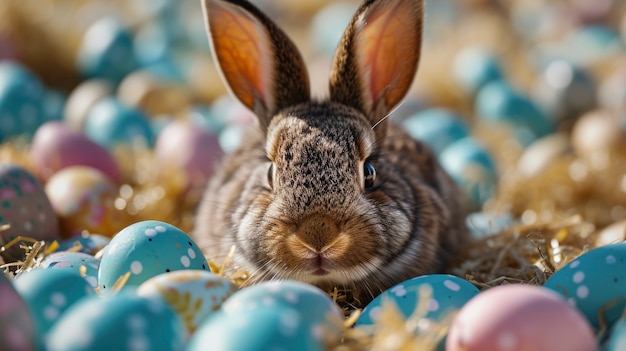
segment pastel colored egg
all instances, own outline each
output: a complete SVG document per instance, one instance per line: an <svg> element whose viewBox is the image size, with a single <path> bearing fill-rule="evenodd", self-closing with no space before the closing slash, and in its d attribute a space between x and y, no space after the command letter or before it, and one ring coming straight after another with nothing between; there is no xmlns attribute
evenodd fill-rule
<svg viewBox="0 0 626 351"><path fill-rule="evenodd" d="M157 139L155 147L155 157L156 165L161 169L163 174L168 174L175 170L180 171L186 178L186 189L204 189L207 183L209 178L212 174L216 164L223 154L216 135L196 125L188 120L178 120L170 123L163 128Z"/></svg>
<svg viewBox="0 0 626 351"><path fill-rule="evenodd" d="M446 350L453 351L521 351L525 350L542 351L564 350L577 351L599 350L591 327L582 315L557 294L548 289L530 285L514 284L494 287L482 292L472 299L458 312L453 321L446 342Z"/></svg>
<svg viewBox="0 0 626 351"><path fill-rule="evenodd" d="M69 95L65 106L64 115L64 120L68 126L78 131L82 131L89 112L96 103L104 98L113 95L113 85L108 80L95 78L86 80L80 83Z"/></svg>
<svg viewBox="0 0 626 351"><path fill-rule="evenodd" d="M458 53L454 61L453 71L456 81L469 93L474 94L490 82L502 80L504 78L500 64L494 55L483 49L475 47L470 47L462 50Z"/></svg>
<svg viewBox="0 0 626 351"><path fill-rule="evenodd" d="M20 166L6 163L0 163L0 223L9 225L8 229L0 230L0 241L3 245L19 236L25 236L39 240L52 241L59 238L59 224L51 203L41 183L28 171ZM1 254L11 261L24 258L24 252L16 246Z"/></svg>
<svg viewBox="0 0 626 351"><path fill-rule="evenodd" d="M442 166L455 181L466 195L470 205L473 207L478 207L483 203L494 195L498 178L498 176L493 159L487 150L476 140L470 137L468 137L457 141L446 148L440 155L439 160Z"/></svg>
<svg viewBox="0 0 626 351"><path fill-rule="evenodd" d="M357 321L355 326L362 326L371 325L375 323L382 307L385 303L392 302L407 319L412 316L416 309L419 299L419 290L425 287L430 288L432 292L428 305L428 311L424 318L432 319L439 322L452 313L460 309L466 302L479 293L478 289L466 280L451 275L443 274L433 274L416 277L396 285L387 290L373 300L364 308L362 313Z"/></svg>
<svg viewBox="0 0 626 351"><path fill-rule="evenodd" d="M592 65L619 53L623 52L626 46L615 29L605 24L598 23L598 24L579 26L575 28L563 39L558 48L560 52L561 56L579 65L584 66Z"/></svg>
<svg viewBox="0 0 626 351"><path fill-rule="evenodd" d="M187 89L183 86L164 79L144 70L133 73L125 77L118 89L117 96L120 101L127 106L141 110L148 116L170 115L175 116L185 112L191 102L191 96Z"/></svg>
<svg viewBox="0 0 626 351"><path fill-rule="evenodd" d="M2 340L2 346L7 350L14 350L33 351L37 350L35 324L27 305L13 286L12 282L0 271L0 294L1 298L0 307L0 340Z"/></svg>
<svg viewBox="0 0 626 351"><path fill-rule="evenodd" d="M605 350L608 351L620 351L626 349L626 318L622 318L616 322L612 330L608 341Z"/></svg>
<svg viewBox="0 0 626 351"><path fill-rule="evenodd" d="M67 268L72 269L83 276L86 281L95 289L98 285L97 276L98 275L99 261L93 256L85 253L66 251L58 251L50 254L44 258L38 266L44 269L50 269Z"/></svg>
<svg viewBox="0 0 626 351"><path fill-rule="evenodd" d="M192 336L186 348L187 351L199 351L208 349L240 351L249 350L327 350L323 334L310 331L307 326L307 316L303 315L293 308L283 305L279 305L269 308L263 308L255 309L246 313L229 314L219 311L208 318Z"/></svg>
<svg viewBox="0 0 626 351"><path fill-rule="evenodd" d="M237 286L224 278L204 270L181 270L157 275L147 280L137 288L136 293L140 296L162 299L174 310L183 321L188 331L191 335L207 317L219 310L223 302L237 290Z"/></svg>
<svg viewBox="0 0 626 351"><path fill-rule="evenodd" d="M46 117L42 107L45 94L45 90L37 77L25 67L17 63L3 60L0 64L0 142L8 138L23 135L32 135L39 126L45 121Z"/></svg>
<svg viewBox="0 0 626 351"><path fill-rule="evenodd" d="M40 177L46 180L50 178L53 174L62 169L71 166L85 166L94 168L99 170L106 174L113 182L119 183L122 177L118 164L108 151L88 138L83 134L58 121L53 121L45 124L40 127L35 134L32 141L30 151L30 155Z"/></svg>
<svg viewBox="0 0 626 351"><path fill-rule="evenodd" d="M407 118L403 123L404 129L414 138L424 142L438 155L448 146L456 141L466 137L470 135L469 127L462 117L450 110L438 108L434 109L429 109L422 111Z"/></svg>
<svg viewBox="0 0 626 351"><path fill-rule="evenodd" d="M64 168L53 175L46 184L45 190L59 219L61 227L61 235L65 238L79 235L84 231L94 232L112 236L118 230L123 217L122 212L115 209L114 202L117 195L117 188L104 173L94 168L82 166L73 166Z"/></svg>
<svg viewBox="0 0 626 351"><path fill-rule="evenodd" d="M158 221L142 221L128 226L115 235L103 253L98 276L102 293L108 293L119 278L130 272L130 275L125 286L138 286L149 279L162 273L181 270L209 270L208 263L195 242L184 232L170 224Z"/></svg>
<svg viewBox="0 0 626 351"><path fill-rule="evenodd" d="M57 322L59 317L71 306L80 300L91 295L97 295L95 290L77 271L70 269L35 269L18 275L14 281L15 288L27 304L33 317L38 337L38 344L42 343L50 328Z"/></svg>
<svg viewBox="0 0 626 351"><path fill-rule="evenodd" d="M137 68L137 64L134 54L132 37L130 33L119 20L109 17L104 17L92 24L83 37L78 50L78 67L83 76L87 78L104 78L109 80L116 84L120 82L125 76Z"/></svg>
<svg viewBox="0 0 626 351"><path fill-rule="evenodd" d="M573 148L577 155L588 159L592 159L598 154L606 153L619 148L626 138L626 123L620 120L616 114L609 110L596 110L585 114L578 119L571 132L571 143Z"/></svg>
<svg viewBox="0 0 626 351"><path fill-rule="evenodd" d="M159 351L171 350L175 351L183 349L187 335L183 323L174 312L163 301L144 298L131 293L121 292L111 296L87 298L72 306L51 329L46 340L46 351L63 351L67 350L84 351L101 351L110 350L125 351L148 350Z"/></svg>
<svg viewBox="0 0 626 351"><path fill-rule="evenodd" d="M86 134L89 138L107 149L112 149L116 146L122 144L130 146L153 147L154 137L151 128L146 116L139 110L127 106L117 99L109 97L101 100L93 106L86 119L84 129Z"/></svg>
<svg viewBox="0 0 626 351"><path fill-rule="evenodd" d="M538 139L528 146L518 160L516 167L518 175L527 179L532 179L533 177L540 176L542 172L549 168L556 160L571 151L569 136L563 133L555 133Z"/></svg>
<svg viewBox="0 0 626 351"><path fill-rule="evenodd" d="M626 242L621 242L596 248L585 253L555 272L546 282L544 286L559 293L572 305L578 308L596 330L606 326L610 327L619 319L626 304L623 298L626 294L626 281L624 277L626 273Z"/></svg>
<svg viewBox="0 0 626 351"><path fill-rule="evenodd" d="M76 250L78 247L78 252L86 253L91 255L95 255L99 251L105 247L110 242L111 238L108 236L86 232L82 232L80 235L68 238L59 242L59 251Z"/></svg>

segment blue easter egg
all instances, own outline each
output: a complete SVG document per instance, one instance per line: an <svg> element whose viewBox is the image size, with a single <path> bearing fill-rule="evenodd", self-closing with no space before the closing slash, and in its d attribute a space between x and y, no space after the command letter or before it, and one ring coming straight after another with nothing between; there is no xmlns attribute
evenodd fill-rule
<svg viewBox="0 0 626 351"><path fill-rule="evenodd" d="M135 55L140 65L145 66L169 57L173 42L174 39L164 26L157 22L152 22L140 28L135 35L134 42Z"/></svg>
<svg viewBox="0 0 626 351"><path fill-rule="evenodd" d="M622 318L616 322L612 330L608 341L605 350L608 351L619 351L626 350L626 318Z"/></svg>
<svg viewBox="0 0 626 351"><path fill-rule="evenodd" d="M469 136L470 132L468 126L460 116L452 111L445 109L436 108L422 111L409 117L403 122L403 126L413 138L424 142L438 155L449 145L456 141L465 137Z"/></svg>
<svg viewBox="0 0 626 351"><path fill-rule="evenodd" d="M0 63L0 142L7 138L24 134L28 135L32 135L39 126L45 121L46 117L42 105L42 100L44 100L45 90L38 78L24 66L14 62L5 61Z"/></svg>
<svg viewBox="0 0 626 351"><path fill-rule="evenodd" d="M115 235L103 253L100 263L98 278L102 293L109 293L117 280L129 272L130 275L124 286L138 286L147 280L162 273L180 270L209 270L208 263L196 243L185 233L172 225L158 221L142 221L128 226Z"/></svg>
<svg viewBox="0 0 626 351"><path fill-rule="evenodd" d="M58 250L61 251L76 250L78 247L78 252L81 252L93 255L95 254L103 248L110 242L111 238L103 235L97 234L88 233L84 233L79 236L69 238L59 242L59 246Z"/></svg>
<svg viewBox="0 0 626 351"><path fill-rule="evenodd" d="M103 351L107 350L126 351L149 350L153 351L168 350L172 351L183 350L187 334L182 321L167 304L160 300L144 298L128 292L121 292L111 296L88 298L82 300L66 312L50 331L45 343L47 351Z"/></svg>
<svg viewBox="0 0 626 351"><path fill-rule="evenodd" d="M478 92L483 87L489 83L505 79L500 64L494 56L487 51L477 48L468 48L463 50L456 56L453 68L453 72L457 82L469 93L474 94Z"/></svg>
<svg viewBox="0 0 626 351"><path fill-rule="evenodd" d="M85 78L105 78L117 84L127 75L137 68L137 63L134 54L133 39L129 31L116 18L106 17L97 21L90 26L83 38L78 51L78 67L80 71Z"/></svg>
<svg viewBox="0 0 626 351"><path fill-rule="evenodd" d="M41 268L48 269L69 268L81 274L94 289L98 287L98 276L99 260L92 255L80 252L64 251L58 251L50 254L43 259L39 265Z"/></svg>
<svg viewBox="0 0 626 351"><path fill-rule="evenodd" d="M455 181L466 195L472 207L477 207L493 196L498 180L498 175L492 158L486 149L476 140L470 137L468 137L457 141L446 148L440 155L439 160L442 166L446 171Z"/></svg>
<svg viewBox="0 0 626 351"><path fill-rule="evenodd" d="M96 103L90 111L85 121L84 130L85 134L91 139L97 143L109 149L111 149L120 144L133 145L139 145L143 147L153 147L155 138L150 123L145 115L140 111L124 104L114 97L108 97L103 99Z"/></svg>

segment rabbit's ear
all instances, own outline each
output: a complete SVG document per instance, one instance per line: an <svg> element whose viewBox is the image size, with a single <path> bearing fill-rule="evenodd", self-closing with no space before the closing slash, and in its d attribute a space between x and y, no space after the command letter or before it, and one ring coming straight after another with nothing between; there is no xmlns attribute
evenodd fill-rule
<svg viewBox="0 0 626 351"><path fill-rule="evenodd" d="M358 109L370 118L370 122L374 125L384 133L386 122L380 122L404 97L412 84L420 57L423 21L423 0L366 0L360 7L343 35L333 61L330 79L330 92L332 100Z"/></svg>
<svg viewBox="0 0 626 351"><path fill-rule="evenodd" d="M212 51L221 73L231 92L246 106L256 114L263 130L265 131L273 115L283 108L308 101L310 98L308 74L301 55L293 43L281 29L257 8L245 0L203 0L203 8Z"/></svg>

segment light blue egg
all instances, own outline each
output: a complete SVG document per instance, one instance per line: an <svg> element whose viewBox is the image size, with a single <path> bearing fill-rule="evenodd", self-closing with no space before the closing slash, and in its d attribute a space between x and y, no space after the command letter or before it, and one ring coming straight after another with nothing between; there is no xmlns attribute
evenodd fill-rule
<svg viewBox="0 0 626 351"><path fill-rule="evenodd" d="M98 285L98 275L99 261L93 256L87 253L67 251L58 251L50 254L43 259L39 265L41 268L48 269L68 268L80 273L87 282L95 289Z"/></svg>
<svg viewBox="0 0 626 351"><path fill-rule="evenodd" d="M84 130L85 134L92 140L110 150L116 146L121 144L130 145L138 145L144 147L152 147L154 144L154 135L147 117L140 111L125 105L115 97L109 97L98 101L89 112L85 121Z"/></svg>
<svg viewBox="0 0 626 351"><path fill-rule="evenodd" d="M32 135L41 124L45 122L46 117L43 110L42 104L45 94L45 90L38 78L29 70L18 63L9 61L0 62L0 142L7 138L22 135Z"/></svg>
<svg viewBox="0 0 626 351"><path fill-rule="evenodd" d="M468 198L471 207L480 207L483 203L494 195L498 179L497 171L491 155L478 141L470 137L468 137L457 141L446 148L440 155L439 160L445 171L451 176Z"/></svg>
<svg viewBox="0 0 626 351"><path fill-rule="evenodd" d="M35 325L38 336L38 344L42 343L49 330L58 320L71 306L87 296L96 295L96 291L79 273L72 269L34 269L18 276L14 281L14 286L28 306L35 322Z"/></svg>
<svg viewBox="0 0 626 351"><path fill-rule="evenodd" d="M485 50L477 48L468 48L461 51L455 58L453 69L454 76L457 82L469 93L474 94L478 92L483 87L489 83L505 79L501 67L495 56Z"/></svg>
<svg viewBox="0 0 626 351"><path fill-rule="evenodd" d="M219 311L208 318L192 336L185 351L203 351L208 349L217 350L242 351L269 350L305 350L310 351L327 349L322 334L317 334L308 330L306 321L307 316L303 315L293 308L283 305L279 305L271 308L259 308L246 313L230 314Z"/></svg>
<svg viewBox="0 0 626 351"><path fill-rule="evenodd" d="M134 287L138 286L147 280L162 273L180 270L209 270L208 263L196 243L183 231L167 223L156 221L142 221L128 226L115 235L103 253L100 263L98 278L102 295L110 293L114 284L125 274L130 273L129 278L124 286Z"/></svg>
<svg viewBox="0 0 626 351"><path fill-rule="evenodd" d="M610 328L614 325L621 316L626 306L626 250L626 242L602 246L588 251L555 272L546 282L544 286L557 292L564 296L571 304L579 309L595 329L598 331L603 324Z"/></svg>
<svg viewBox="0 0 626 351"><path fill-rule="evenodd" d="M470 133L469 128L462 117L450 110L439 108L422 111L409 117L403 122L403 126L413 138L424 142L438 155L449 145L460 139L467 137Z"/></svg>
<svg viewBox="0 0 626 351"><path fill-rule="evenodd" d="M157 62L165 58L169 57L172 47L174 39L172 33L168 32L166 28L157 22L150 22L139 29L136 33L134 39L134 45L135 55L138 61L139 65L144 66Z"/></svg>
<svg viewBox="0 0 626 351"><path fill-rule="evenodd" d="M85 233L85 234L79 236L66 239L59 242L59 251L67 251L71 249L75 249L79 246L78 252L81 252L93 255L95 254L103 248L110 242L111 238L100 234Z"/></svg>
<svg viewBox="0 0 626 351"><path fill-rule="evenodd" d="M487 84L479 91L475 102L477 115L482 119L488 122L506 123L514 127L525 127L534 133L537 137L541 137L551 133L555 130L554 124L539 108L534 102L514 89L509 83L502 81L498 81Z"/></svg>
<svg viewBox="0 0 626 351"><path fill-rule="evenodd" d="M77 60L79 70L85 78L104 78L109 80L116 84L121 82L123 78L138 67L134 54L133 38L129 31L118 19L110 17L104 17L91 25L85 34L78 50L78 56Z"/></svg>
<svg viewBox="0 0 626 351"><path fill-rule="evenodd" d="M605 351L621 351L626 350L626 318L622 318L617 321L611 331Z"/></svg>
<svg viewBox="0 0 626 351"><path fill-rule="evenodd" d="M103 351L107 350L126 351L148 350L153 351L167 350L172 351L183 350L187 335L183 323L170 307L162 301L145 298L126 292L121 292L111 296L88 298L81 301L68 310L50 331L49 335L46 339L46 351Z"/></svg>
<svg viewBox="0 0 626 351"><path fill-rule="evenodd" d="M347 27L357 8L357 4L350 2L331 2L319 11L313 18L311 24L311 31L313 38L313 46L321 53L329 57L333 55L339 43L345 29Z"/></svg>

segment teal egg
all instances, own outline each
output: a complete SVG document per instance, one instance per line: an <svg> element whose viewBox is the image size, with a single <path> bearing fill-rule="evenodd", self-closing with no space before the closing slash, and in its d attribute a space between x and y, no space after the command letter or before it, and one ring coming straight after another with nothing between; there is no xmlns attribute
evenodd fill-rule
<svg viewBox="0 0 626 351"><path fill-rule="evenodd" d="M170 351L183 350L187 335L182 321L164 302L145 298L126 292L122 292L111 296L87 298L79 302L66 312L50 331L45 343L47 351L103 351L107 350L126 351L148 350L153 351L166 350Z"/></svg>
<svg viewBox="0 0 626 351"><path fill-rule="evenodd" d="M461 116L450 110L439 108L423 110L422 111L407 118L402 124L404 128L413 138L424 142L438 155L448 146L456 141L466 137L470 134L469 126L465 122Z"/></svg>
<svg viewBox="0 0 626 351"><path fill-rule="evenodd" d="M80 247L79 252L88 253L86 254L94 255L103 248L110 242L111 238L100 234L85 233L79 236L73 237L63 240L59 242L59 251L66 251L70 249L75 249L76 247Z"/></svg>
<svg viewBox="0 0 626 351"><path fill-rule="evenodd" d="M186 233L172 225L158 221L142 221L128 226L115 235L103 253L100 263L98 278L102 294L110 293L112 287L118 279L128 273L131 273L125 287L137 287L147 280L162 273L181 270L209 270L208 263L197 245Z"/></svg>
<svg viewBox="0 0 626 351"><path fill-rule="evenodd" d="M609 337L605 351L619 351L626 350L626 318L622 318L617 321L612 329L611 333Z"/></svg>
<svg viewBox="0 0 626 351"><path fill-rule="evenodd" d="M0 271L0 340L2 340L2 346L3 350L14 350L33 351L37 350L35 325L29 309L25 302L16 290L10 280Z"/></svg>
<svg viewBox="0 0 626 351"><path fill-rule="evenodd" d="M99 261L93 256L82 252L62 251L58 251L50 254L43 259L39 265L39 267L47 269L69 268L81 274L94 289L98 287L98 281L97 277L98 275ZM84 268L84 272L80 272L83 270Z"/></svg>
<svg viewBox="0 0 626 351"><path fill-rule="evenodd" d="M503 80L504 76L501 66L496 57L487 51L477 48L466 48L457 55L454 62L453 71L456 80L468 93L475 94L483 87L489 83L496 81Z"/></svg>

